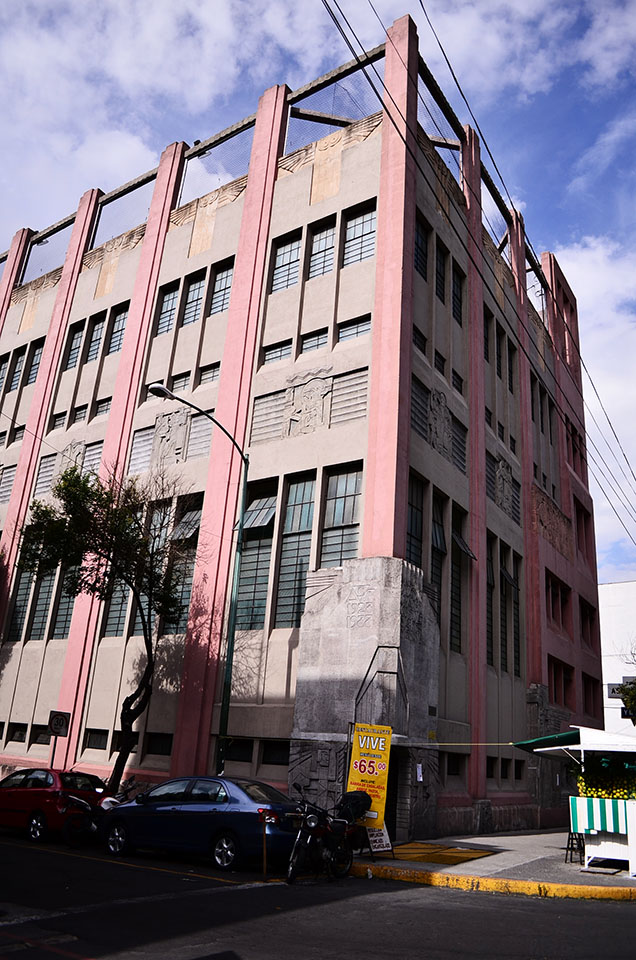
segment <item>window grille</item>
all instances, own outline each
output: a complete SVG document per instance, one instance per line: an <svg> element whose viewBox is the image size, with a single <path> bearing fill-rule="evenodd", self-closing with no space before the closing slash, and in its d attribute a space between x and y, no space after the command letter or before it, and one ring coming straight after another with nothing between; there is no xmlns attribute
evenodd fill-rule
<svg viewBox="0 0 636 960"><path fill-rule="evenodd" d="M413 376L411 382L411 428L427 441L429 437L429 420L430 398L430 390L421 383L417 378Z"/></svg>
<svg viewBox="0 0 636 960"><path fill-rule="evenodd" d="M28 374L26 380L26 386L35 383L40 365L44 347L44 341L42 340L34 346Z"/></svg>
<svg viewBox="0 0 636 960"><path fill-rule="evenodd" d="M199 384L202 385L218 381L220 374L220 362L219 362L199 367Z"/></svg>
<svg viewBox="0 0 636 960"><path fill-rule="evenodd" d="M446 252L439 242L436 245L436 297L443 303L445 303L446 271Z"/></svg>
<svg viewBox="0 0 636 960"><path fill-rule="evenodd" d="M499 421L498 420L497 428L498 436L501 441L505 441L505 431L504 424Z"/></svg>
<svg viewBox="0 0 636 960"><path fill-rule="evenodd" d="M6 429L2 431L0 431L0 447L4 447L6 443L7 433Z"/></svg>
<svg viewBox="0 0 636 960"><path fill-rule="evenodd" d="M316 230L312 233L311 244L311 250L308 274L309 279L325 274L333 270L334 263L335 241L335 227L332 223L332 225Z"/></svg>
<svg viewBox="0 0 636 960"><path fill-rule="evenodd" d="M65 425L67 416L67 412L63 411L53 415L51 423L51 430L55 430L63 428Z"/></svg>
<svg viewBox="0 0 636 960"><path fill-rule="evenodd" d="M490 330L491 320L489 315L484 308L484 318L483 322L484 332L484 360L489 363L490 355Z"/></svg>
<svg viewBox="0 0 636 960"><path fill-rule="evenodd" d="M201 457L208 456L210 449L213 424L210 419L202 414L195 414L191 416L186 460Z"/></svg>
<svg viewBox="0 0 636 960"><path fill-rule="evenodd" d="M182 324L185 325L196 322L200 318L203 299L205 277L202 275L190 278L187 282L187 290L184 307Z"/></svg>
<svg viewBox="0 0 636 960"><path fill-rule="evenodd" d="M309 563L313 517L315 480L307 478L290 482L287 495L281 548L275 623L276 627L298 627L304 610L306 579Z"/></svg>
<svg viewBox="0 0 636 960"><path fill-rule="evenodd" d="M0 359L0 391L4 385L8 369L9 363L9 355L6 355Z"/></svg>
<svg viewBox="0 0 636 960"><path fill-rule="evenodd" d="M171 541L176 542L189 540L193 537L198 535L202 514L202 507L197 507L185 511L179 520L175 525L170 537ZM158 524L162 521L160 513L157 519Z"/></svg>
<svg viewBox="0 0 636 960"><path fill-rule="evenodd" d="M485 478L486 480L486 493L487 497L494 501L496 500L496 486L497 464L497 459L486 450Z"/></svg>
<svg viewBox="0 0 636 960"><path fill-rule="evenodd" d="M436 350L434 354L434 365L436 370L442 374L446 373L445 372L445 367L446 359L440 352Z"/></svg>
<svg viewBox="0 0 636 960"><path fill-rule="evenodd" d="M40 461L33 495L38 496L48 492L51 488L57 458L57 454L50 454L52 455L43 456Z"/></svg>
<svg viewBox="0 0 636 960"><path fill-rule="evenodd" d="M407 528L406 559L420 567L422 563L423 531L423 510L424 484L420 478L412 473L409 476L408 495Z"/></svg>
<svg viewBox="0 0 636 960"><path fill-rule="evenodd" d="M510 393L514 393L514 379L515 357L516 350L509 341L508 344L508 388Z"/></svg>
<svg viewBox="0 0 636 960"><path fill-rule="evenodd" d="M454 369L452 371L452 385L455 390L461 395L463 395L463 379L459 373Z"/></svg>
<svg viewBox="0 0 636 960"><path fill-rule="evenodd" d="M68 351L66 362L64 369L67 370L74 368L78 361L80 353L84 329L84 322L71 329Z"/></svg>
<svg viewBox="0 0 636 960"><path fill-rule="evenodd" d="M512 479L511 516L514 522L521 526L521 485L514 477Z"/></svg>
<svg viewBox="0 0 636 960"><path fill-rule="evenodd" d="M238 589L236 623L238 629L249 630L260 629L264 626L272 545L272 533L245 540L243 548Z"/></svg>
<svg viewBox="0 0 636 960"><path fill-rule="evenodd" d="M85 731L83 749L85 750L90 749L105 750L107 746L108 735L108 731L104 729L97 729L87 728Z"/></svg>
<svg viewBox="0 0 636 960"><path fill-rule="evenodd" d="M72 413L72 423L80 422L86 420L88 409L87 403L76 407L75 407Z"/></svg>
<svg viewBox="0 0 636 960"><path fill-rule="evenodd" d="M292 340L286 340L263 348L263 363L267 364L281 360L290 357L292 352Z"/></svg>
<svg viewBox="0 0 636 960"><path fill-rule="evenodd" d="M109 412L111 408L112 399L113 398L109 397L96 401L95 410L95 417L105 415Z"/></svg>
<svg viewBox="0 0 636 960"><path fill-rule="evenodd" d="M133 435L129 462L128 473L133 474L140 473L148 469L150 465L155 429L154 425L149 427L134 431Z"/></svg>
<svg viewBox="0 0 636 960"><path fill-rule="evenodd" d="M515 583L515 587L512 592L513 634L513 668L515 676L521 677L521 631L520 608L520 593L519 588L521 560L515 555L513 559L513 578Z"/></svg>
<svg viewBox="0 0 636 960"><path fill-rule="evenodd" d="M376 211L372 209L346 218L345 225L345 236L343 256L343 266L362 261L375 255Z"/></svg>
<svg viewBox="0 0 636 960"><path fill-rule="evenodd" d="M233 263L228 266L217 269L215 274L212 297L210 312L211 315L222 312L228 309L229 305L233 276L234 265Z"/></svg>
<svg viewBox="0 0 636 960"><path fill-rule="evenodd" d="M33 578L30 572L23 570L18 573L15 585L14 594L14 604L7 634L7 642L16 642L20 641L26 617Z"/></svg>
<svg viewBox="0 0 636 960"><path fill-rule="evenodd" d="M179 601L180 609L175 621L165 624L165 633L186 633L187 627L195 566L196 546L186 552L186 555L177 560L177 567L180 577Z"/></svg>
<svg viewBox="0 0 636 960"><path fill-rule="evenodd" d="M500 581L500 667L502 672L508 672L508 607L507 580L504 575L505 569L502 561L502 565Z"/></svg>
<svg viewBox="0 0 636 960"><path fill-rule="evenodd" d="M270 523L274 516L276 508L276 495L258 498L252 501L245 512L243 525L245 530L265 527Z"/></svg>
<svg viewBox="0 0 636 960"><path fill-rule="evenodd" d="M86 445L85 450L82 468L82 473L85 474L91 472L98 472L101 460L103 445L103 440Z"/></svg>
<svg viewBox="0 0 636 960"><path fill-rule="evenodd" d="M485 407L485 420L487 425L492 428L493 419L493 415L491 410L487 407Z"/></svg>
<svg viewBox="0 0 636 960"><path fill-rule="evenodd" d="M489 537L487 547L487 582L486 605L486 657L488 665L494 666L494 597L495 585L493 555L494 543Z"/></svg>
<svg viewBox="0 0 636 960"><path fill-rule="evenodd" d="M53 590L55 579L55 575L52 573L45 576L36 582L34 598L32 605L33 612L30 629L25 639L40 640L44 639L46 626Z"/></svg>
<svg viewBox="0 0 636 960"><path fill-rule="evenodd" d="M160 304L157 321L157 335L169 332L173 326L177 308L179 289L179 284L176 283L161 289L160 298Z"/></svg>
<svg viewBox="0 0 636 960"><path fill-rule="evenodd" d="M5 503L9 501L11 494L12 488L16 473L17 465L8 466L3 468L0 480L0 503Z"/></svg>
<svg viewBox="0 0 636 960"><path fill-rule="evenodd" d="M25 358L26 347L14 353L14 364L11 378L7 392L12 392L18 388Z"/></svg>
<svg viewBox="0 0 636 960"><path fill-rule="evenodd" d="M502 378L502 365L503 351L504 335L500 327L497 325L496 334L496 372L498 377Z"/></svg>
<svg viewBox="0 0 636 960"><path fill-rule="evenodd" d="M333 381L330 420L330 426L361 418L366 415L367 403L368 369L360 370L334 377Z"/></svg>
<svg viewBox="0 0 636 960"><path fill-rule="evenodd" d="M70 594L65 588L64 583L62 583L57 610L54 619L52 634L52 638L57 639L62 639L68 637L69 633L75 599L74 595Z"/></svg>
<svg viewBox="0 0 636 960"><path fill-rule="evenodd" d="M371 316L369 315L342 322L338 326L338 341L342 342L363 336L369 333L371 328Z"/></svg>
<svg viewBox="0 0 636 960"><path fill-rule="evenodd" d="M290 240L276 243L274 249L274 265L271 290L273 292L290 287L298 282L299 273L301 237L299 235Z"/></svg>
<svg viewBox="0 0 636 960"><path fill-rule="evenodd" d="M449 634L449 645L451 651L461 653L462 611L462 599L461 584L462 574L461 553L454 542L451 549L451 564Z"/></svg>
<svg viewBox="0 0 636 960"><path fill-rule="evenodd" d="M362 469L356 469L330 475L328 479L322 538L321 567L341 566L343 561L357 556L359 528L359 508L362 483Z"/></svg>
<svg viewBox="0 0 636 960"><path fill-rule="evenodd" d="M309 333L303 335L301 341L301 352L305 353L321 349L327 345L328 332L326 328Z"/></svg>
<svg viewBox="0 0 636 960"><path fill-rule="evenodd" d="M89 340L86 357L86 363L97 359L105 326L105 316L94 320L90 331Z"/></svg>
<svg viewBox="0 0 636 960"><path fill-rule="evenodd" d="M418 216L416 219L415 242L415 252L414 263L416 271L427 281L428 265L428 245L430 232L422 220Z"/></svg>
<svg viewBox="0 0 636 960"><path fill-rule="evenodd" d="M19 425L14 428L12 442L16 443L22 441L24 437L25 431L25 425Z"/></svg>
<svg viewBox="0 0 636 960"><path fill-rule="evenodd" d="M112 591L109 599L103 634L105 636L123 637L129 596L129 588L122 581L116 580L113 585Z"/></svg>
<svg viewBox="0 0 636 960"><path fill-rule="evenodd" d="M456 322L461 326L463 317L463 284L464 280L463 275L457 266L453 262L452 277L452 315Z"/></svg>
<svg viewBox="0 0 636 960"><path fill-rule="evenodd" d="M427 340L426 338L419 328L414 325L413 330L412 336L413 342L416 348L424 355L426 354Z"/></svg>
<svg viewBox="0 0 636 960"><path fill-rule="evenodd" d="M257 443L280 438L282 434L284 412L286 403L286 391L282 390L255 398L253 408L251 435L251 443Z"/></svg>
<svg viewBox="0 0 636 960"><path fill-rule="evenodd" d="M172 392L175 393L184 392L188 390L190 379L190 371L173 376L172 381Z"/></svg>
<svg viewBox="0 0 636 960"><path fill-rule="evenodd" d="M108 346L106 351L107 355L119 352L122 348L128 312L128 306L120 308L114 313Z"/></svg>

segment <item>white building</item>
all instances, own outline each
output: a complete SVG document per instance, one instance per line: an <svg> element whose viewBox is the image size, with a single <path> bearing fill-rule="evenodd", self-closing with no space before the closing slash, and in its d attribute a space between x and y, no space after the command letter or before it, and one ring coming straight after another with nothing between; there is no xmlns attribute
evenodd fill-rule
<svg viewBox="0 0 636 960"><path fill-rule="evenodd" d="M624 716L623 702L611 691L613 687L628 678L636 678L636 662L633 662L636 654L636 581L598 584L603 681L603 690L605 729L610 732L631 734L635 731L632 721Z"/></svg>

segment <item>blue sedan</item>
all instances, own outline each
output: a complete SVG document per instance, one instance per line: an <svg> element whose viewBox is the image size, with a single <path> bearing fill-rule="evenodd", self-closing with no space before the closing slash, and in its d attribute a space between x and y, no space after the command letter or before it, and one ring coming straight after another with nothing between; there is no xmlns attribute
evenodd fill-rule
<svg viewBox="0 0 636 960"><path fill-rule="evenodd" d="M268 857L287 857L293 845L298 819L298 807L289 797L270 785L260 781L240 778L188 777L164 782L109 811L104 824L106 844L111 854L118 856L131 851L134 847L157 848L210 855L216 867L225 870L232 869L245 859L260 856L263 850L263 836L265 832Z"/></svg>

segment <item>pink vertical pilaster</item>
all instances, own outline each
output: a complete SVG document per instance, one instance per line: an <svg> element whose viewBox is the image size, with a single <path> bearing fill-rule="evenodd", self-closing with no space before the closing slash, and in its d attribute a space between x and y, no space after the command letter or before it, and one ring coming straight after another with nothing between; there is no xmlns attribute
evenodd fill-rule
<svg viewBox="0 0 636 960"><path fill-rule="evenodd" d="M22 270L30 239L33 235L33 231L25 227L16 232L11 243L0 283L0 334L1 334L9 307L11 295Z"/></svg>
<svg viewBox="0 0 636 960"><path fill-rule="evenodd" d="M395 22L388 32L385 57L385 90L379 192L377 207L376 269L368 414L368 437L361 556L405 556L410 434L410 398L415 216L416 212L416 150L418 71L418 44L415 23L406 15Z"/></svg>
<svg viewBox="0 0 636 960"><path fill-rule="evenodd" d="M89 190L81 198L76 215L59 283L40 365L26 424L10 500L8 505L5 526L0 544L0 549L4 551L5 562L7 571L12 571L18 554L20 535L28 510L43 436L46 431L46 424L67 328L69 316L84 253L93 227L99 190ZM8 583L3 583L0 596L0 609L4 611L8 594Z"/></svg>
<svg viewBox="0 0 636 960"><path fill-rule="evenodd" d="M522 511L524 542L524 572L526 607L525 618L527 684L542 682L542 639L540 563L537 534L534 525L532 503L534 444L531 413L529 343L528 332L528 305L526 281L525 234L523 219L517 211L512 210L513 223L509 230L511 265L515 283L516 307L520 319L518 330L520 348L518 352L520 411L522 494Z"/></svg>
<svg viewBox="0 0 636 960"><path fill-rule="evenodd" d="M487 546L485 478L485 369L483 361L483 315L481 165L479 139L474 130L466 126L466 140L462 144L462 178L467 207L468 249L467 285L468 301L468 354L470 358L469 447L470 454L469 517L470 544L478 560L470 565L468 642L469 698L469 717L473 744L485 743L487 716L486 691L487 676L485 607L487 566L486 562ZM486 797L485 747L472 746L468 769L468 790L472 797Z"/></svg>
<svg viewBox="0 0 636 960"><path fill-rule="evenodd" d="M180 185L186 145L181 142L172 144L164 150L158 169L130 304L111 409L104 444L100 471L104 476L113 468L121 473L125 470L126 456L152 323L152 311L169 218ZM100 610L100 602L87 595L79 595L75 602L63 672L58 708L72 713L71 728L67 739L58 741L55 760L57 766L63 767L73 762L76 755Z"/></svg>
<svg viewBox="0 0 636 960"><path fill-rule="evenodd" d="M213 434L193 584L190 620L187 631L179 709L173 754L173 773L206 772L208 768L213 707L218 678L226 603L230 588L233 535L239 497L242 461L227 437L216 429ZM214 414L243 449L246 442L249 402L268 243L270 218L279 157L283 148L287 114L287 87L278 86L267 89L259 101L227 323L227 333L222 361L218 405Z"/></svg>

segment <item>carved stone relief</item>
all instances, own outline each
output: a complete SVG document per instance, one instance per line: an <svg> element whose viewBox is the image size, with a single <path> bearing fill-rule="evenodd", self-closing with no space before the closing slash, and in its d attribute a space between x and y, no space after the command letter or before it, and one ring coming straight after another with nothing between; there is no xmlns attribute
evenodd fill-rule
<svg viewBox="0 0 636 960"><path fill-rule="evenodd" d="M75 440L66 445L57 459L54 477L56 477L64 471L73 466L81 468L83 460L85 448L85 444L83 441Z"/></svg>
<svg viewBox="0 0 636 960"><path fill-rule="evenodd" d="M325 377L315 376L299 384L289 386L286 393L286 401L284 415L284 435L293 436L311 433L320 427L328 425L329 419L329 403L333 382L333 377Z"/></svg>
<svg viewBox="0 0 636 960"><path fill-rule="evenodd" d="M430 396L429 419L429 442L434 449L447 459L451 461L452 453L452 421L451 414L448 408L446 395L441 390L432 390Z"/></svg>
<svg viewBox="0 0 636 960"><path fill-rule="evenodd" d="M283 177L295 173L304 166L312 163L314 158L316 147L316 143L312 143L281 158L278 163L278 176Z"/></svg>
<svg viewBox="0 0 636 960"><path fill-rule="evenodd" d="M62 272L62 266L23 285L13 290L11 297L11 304L16 304L28 300L37 300L42 290L55 286L59 283Z"/></svg>
<svg viewBox="0 0 636 960"><path fill-rule="evenodd" d="M348 629L363 628L367 629L372 626L374 619L374 611L377 594L377 588L370 583L351 583L346 603L346 624Z"/></svg>
<svg viewBox="0 0 636 960"><path fill-rule="evenodd" d="M495 501L500 508L508 515L512 516L512 480L513 478L511 465L505 459L499 459L497 463L496 476Z"/></svg>
<svg viewBox="0 0 636 960"><path fill-rule="evenodd" d="M541 491L539 487L532 485L532 508L534 528L542 537L567 559L572 560L574 556L573 530L571 520L563 514L554 501Z"/></svg>
<svg viewBox="0 0 636 960"><path fill-rule="evenodd" d="M117 258L122 251L132 249L138 245L144 238L146 229L146 224L142 224L127 232L117 237L113 238L95 249L87 252L82 259L82 271L91 269L95 266L113 258Z"/></svg>
<svg viewBox="0 0 636 960"><path fill-rule="evenodd" d="M311 205L337 195L340 187L341 158L343 146L343 131L339 130L329 136L322 139L316 143L310 200Z"/></svg>
<svg viewBox="0 0 636 960"><path fill-rule="evenodd" d="M380 112L363 119L343 129L343 148L347 148L351 146L364 141L377 131L379 131L382 121L382 113Z"/></svg>
<svg viewBox="0 0 636 960"><path fill-rule="evenodd" d="M151 465L156 466L163 464L178 463L182 461L186 438L186 430L189 419L188 410L180 409L171 413L163 414L157 417L155 424L155 429L151 459Z"/></svg>

